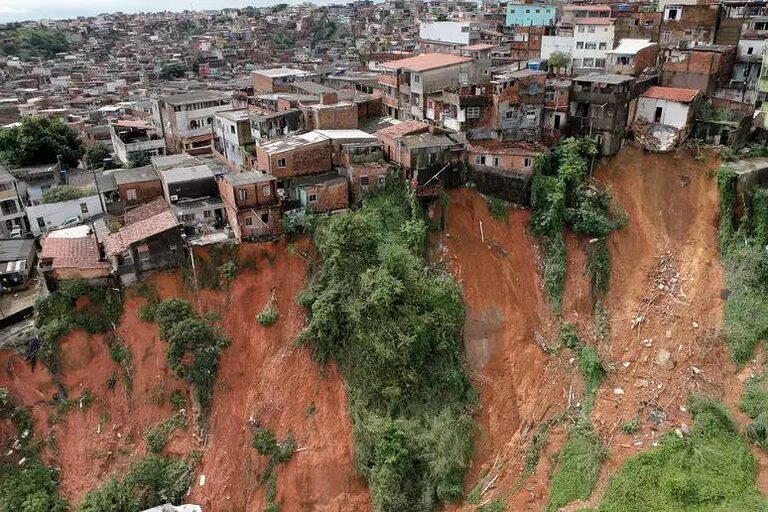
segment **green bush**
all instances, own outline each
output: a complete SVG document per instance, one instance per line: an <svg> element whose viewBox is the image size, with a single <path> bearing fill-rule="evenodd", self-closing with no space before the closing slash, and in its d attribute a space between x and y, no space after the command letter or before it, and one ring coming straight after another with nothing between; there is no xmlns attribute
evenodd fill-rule
<svg viewBox="0 0 768 512"><path fill-rule="evenodd" d="M179 504L191 485L193 467L183 460L163 457L151 454L132 463L126 476L121 480L114 476L99 489L89 491L78 507L76 512L135 512L168 503Z"/></svg>
<svg viewBox="0 0 768 512"><path fill-rule="evenodd" d="M274 468L279 464L287 463L296 451L296 442L293 434L289 433L285 440L278 441L273 432L266 428L255 427L252 433L252 446L256 449L259 454L268 458L266 467L259 478L260 483L267 484L266 498L267 504L264 510L279 510L279 505L275 501L277 491L276 487L277 483L277 475Z"/></svg>
<svg viewBox="0 0 768 512"><path fill-rule="evenodd" d="M563 231L566 227L578 234L598 239L588 254L588 267L593 285L593 293L596 299L607 291L610 274L610 257L604 240L612 231L622 228L627 222L627 216L614 207L609 193L592 188L587 181L591 164L597 153L597 148L591 137L579 138L570 137L561 142L550 151L537 159L531 185L531 215L530 222L531 232L540 239L544 270L543 275L544 287L553 310L559 313L565 284L567 269L567 257Z"/></svg>
<svg viewBox="0 0 768 512"><path fill-rule="evenodd" d="M212 323L211 319L198 317L190 303L179 298L172 298L159 302L155 310L155 320L158 324L161 338L168 342L168 364L178 378L184 379L194 385L196 400L204 416L209 412L213 393L213 386L218 368L219 355L230 343L220 328ZM191 359L191 364L186 363Z"/></svg>
<svg viewBox="0 0 768 512"><path fill-rule="evenodd" d="M298 337L298 343L311 343L317 361L336 360L346 380L356 446L356 463L370 485L374 510L432 510L439 501L460 500L472 445L471 409L475 398L463 360L462 331L465 316L459 289L452 277L431 267L425 259L426 229L418 199L404 187L393 187L365 198L361 210L313 220L309 227L322 262L301 302L309 309L307 329Z"/></svg>
<svg viewBox="0 0 768 512"><path fill-rule="evenodd" d="M185 429L187 425L185 417L179 413L159 423L148 427L147 428L144 435L149 451L155 453L161 452L166 445L170 436L175 429Z"/></svg>
<svg viewBox="0 0 768 512"><path fill-rule="evenodd" d="M38 353L39 357L52 373L58 373L59 344L59 339L74 329L81 328L90 334L109 331L118 324L123 311L123 306L121 294L107 287L92 287L83 279L62 282L58 290L36 300L34 307L35 311L35 323L43 343ZM88 297L88 307L79 311L75 309L76 301L81 297Z"/></svg>
<svg viewBox="0 0 768 512"><path fill-rule="evenodd" d="M506 202L502 200L497 198L491 197L488 201L488 205L490 216L498 220L506 222L508 219L508 206Z"/></svg>
<svg viewBox="0 0 768 512"><path fill-rule="evenodd" d="M590 496L599 475L600 466L604 456L604 450L593 428L587 419L581 419L577 425L571 430L568 440L561 451L558 459L557 468L552 479L550 500L547 507L547 512L555 512L560 508L576 500L585 500Z"/></svg>
<svg viewBox="0 0 768 512"><path fill-rule="evenodd" d="M265 306L263 310L257 315L257 319L261 325L266 326L270 326L274 324L277 320L279 315L276 298L273 292L268 302Z"/></svg>
<svg viewBox="0 0 768 512"><path fill-rule="evenodd" d="M666 511L695 512L706 511L768 511L768 502L755 484L757 472L755 460L726 411L720 404L704 397L691 397L690 410L694 418L694 425L689 435L681 438L674 433L667 433L655 447L630 459L610 478L606 492L598 508L599 512L631 512Z"/></svg>

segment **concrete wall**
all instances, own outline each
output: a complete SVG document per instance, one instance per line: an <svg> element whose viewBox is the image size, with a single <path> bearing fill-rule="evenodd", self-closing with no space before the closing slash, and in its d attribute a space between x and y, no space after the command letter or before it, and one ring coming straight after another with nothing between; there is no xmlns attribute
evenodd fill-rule
<svg viewBox="0 0 768 512"><path fill-rule="evenodd" d="M549 59L552 53L557 52L561 52L569 55L572 54L574 45L574 37L570 36L550 36L544 35L541 40L541 59Z"/></svg>
<svg viewBox="0 0 768 512"><path fill-rule="evenodd" d="M614 41L614 29L613 25L601 25L579 24L574 27L574 45L572 55L572 65L574 70L599 70L604 69L605 65L598 65L595 59L601 59L605 60L607 57L606 52L613 49ZM584 59L593 59L592 65L585 64ZM586 47L591 44L595 44L595 49L587 49ZM584 48L578 48L580 43L584 43Z"/></svg>
<svg viewBox="0 0 768 512"><path fill-rule="evenodd" d="M121 201L128 205L134 205L148 202L155 198L163 196L163 186L159 178L157 180L118 185L118 193ZM129 190L134 190L137 198L129 201Z"/></svg>
<svg viewBox="0 0 768 512"><path fill-rule="evenodd" d="M312 212L327 212L346 208L349 206L348 191L348 181L336 180L335 181L323 183L311 186L303 186L298 191L300 201L307 211ZM315 202L310 201L310 196L316 196Z"/></svg>
<svg viewBox="0 0 768 512"><path fill-rule="evenodd" d="M466 45L470 44L471 36L480 37L476 31L472 31L471 22L455 22L451 21L437 22L433 22L421 21L419 28L419 35L420 39L450 43L461 45Z"/></svg>
<svg viewBox="0 0 768 512"><path fill-rule="evenodd" d="M524 207L530 207L530 176L523 175L491 169L479 168L471 172L471 178L477 186L477 190L481 193L502 199Z"/></svg>

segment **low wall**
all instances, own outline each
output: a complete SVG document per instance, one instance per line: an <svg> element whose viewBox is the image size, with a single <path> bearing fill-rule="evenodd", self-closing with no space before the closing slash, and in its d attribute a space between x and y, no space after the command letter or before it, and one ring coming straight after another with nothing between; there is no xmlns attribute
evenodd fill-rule
<svg viewBox="0 0 768 512"><path fill-rule="evenodd" d="M472 170L470 174L470 179L476 184L478 192L513 203L526 208L530 207L530 176L492 168L488 168L480 170Z"/></svg>

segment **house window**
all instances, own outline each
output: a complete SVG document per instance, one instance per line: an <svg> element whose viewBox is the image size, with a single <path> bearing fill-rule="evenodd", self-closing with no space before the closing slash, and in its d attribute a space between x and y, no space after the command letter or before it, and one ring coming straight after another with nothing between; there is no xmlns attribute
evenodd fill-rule
<svg viewBox="0 0 768 512"><path fill-rule="evenodd" d="M181 222L184 223L192 222L196 219L194 214L182 214L180 217Z"/></svg>
<svg viewBox="0 0 768 512"><path fill-rule="evenodd" d="M80 203L80 205L81 213L86 214L88 213L88 208L87 203Z"/></svg>
<svg viewBox="0 0 768 512"><path fill-rule="evenodd" d="M585 32L585 27L583 26L579 26L578 28L578 32L582 33Z"/></svg>
<svg viewBox="0 0 768 512"><path fill-rule="evenodd" d="M206 219L208 219L210 218L212 214L210 210L205 210L203 213L203 217Z"/></svg>
<svg viewBox="0 0 768 512"><path fill-rule="evenodd" d="M35 220L37 220L38 227L41 229L45 229L46 227L45 219L43 217L39 217Z"/></svg>
<svg viewBox="0 0 768 512"><path fill-rule="evenodd" d="M470 31L470 27L468 26L463 26L461 29L462 32L464 33L468 33Z"/></svg>
<svg viewBox="0 0 768 512"><path fill-rule="evenodd" d="M588 26L587 28L587 32L590 33L595 33L595 27L593 26Z"/></svg>
<svg viewBox="0 0 768 512"><path fill-rule="evenodd" d="M191 120L189 124L189 128L192 130L197 129L200 127L200 124L198 120Z"/></svg>
<svg viewBox="0 0 768 512"><path fill-rule="evenodd" d="M499 159L498 157L494 157L493 160L493 165L497 167L499 166Z"/></svg>
<svg viewBox="0 0 768 512"><path fill-rule="evenodd" d="M671 41L671 31L662 31L661 34L661 38L662 42L667 43Z"/></svg>
<svg viewBox="0 0 768 512"><path fill-rule="evenodd" d="M584 49L584 43L583 41L580 41L576 42L576 49Z"/></svg>
<svg viewBox="0 0 768 512"><path fill-rule="evenodd" d="M665 19L671 21L676 21L679 19L680 11L680 7L676 6L672 6L674 7L668 7L667 6Z"/></svg>
<svg viewBox="0 0 768 512"><path fill-rule="evenodd" d="M369 184L369 177L367 176L361 176L360 179L360 185L363 187L367 187Z"/></svg>
<svg viewBox="0 0 768 512"><path fill-rule="evenodd" d="M13 184L11 183L2 183L4 184L0 184L0 191L5 191L10 190L13 188Z"/></svg>
<svg viewBox="0 0 768 512"><path fill-rule="evenodd" d="M284 158L280 158L282 159L278 159L277 166L278 164L278 168L285 168L286 166L286 159Z"/></svg>
<svg viewBox="0 0 768 512"><path fill-rule="evenodd" d="M530 158L524 158L524 167L527 168L531 167L531 163L532 163Z"/></svg>
<svg viewBox="0 0 768 512"><path fill-rule="evenodd" d="M601 50L606 50L607 48L607 43L605 42L600 42L598 46L598 49Z"/></svg>
<svg viewBox="0 0 768 512"><path fill-rule="evenodd" d="M246 227L251 227L253 224L253 218L251 217L247 217L244 219L244 223Z"/></svg>
<svg viewBox="0 0 768 512"><path fill-rule="evenodd" d="M594 59L592 58L584 58L583 61L583 67L588 68L590 68L594 66Z"/></svg>
<svg viewBox="0 0 768 512"><path fill-rule="evenodd" d="M382 175L380 175L377 180L378 184L378 186L382 187L386 185L386 176Z"/></svg>
<svg viewBox="0 0 768 512"><path fill-rule="evenodd" d="M514 111L510 111L512 110L505 112L505 119L509 120L514 118Z"/></svg>
<svg viewBox="0 0 768 512"><path fill-rule="evenodd" d="M413 81L416 83L420 83L420 75L413 75Z"/></svg>
<svg viewBox="0 0 768 512"><path fill-rule="evenodd" d="M468 119L472 119L479 118L480 116L480 108L478 107L468 107L466 110L466 118Z"/></svg>
<svg viewBox="0 0 768 512"><path fill-rule="evenodd" d="M584 46L584 49L589 50L595 50L597 47L597 43L595 42L586 42Z"/></svg>
<svg viewBox="0 0 768 512"><path fill-rule="evenodd" d="M753 47L749 47L747 50L747 54L750 55L754 54L753 53Z"/></svg>
<svg viewBox="0 0 768 512"><path fill-rule="evenodd" d="M317 200L317 195L315 194L310 194L308 197L308 201L311 203L315 203Z"/></svg>
<svg viewBox="0 0 768 512"><path fill-rule="evenodd" d="M137 199L137 190L135 189L128 189L126 193L127 200L130 201L136 201Z"/></svg>
<svg viewBox="0 0 768 512"><path fill-rule="evenodd" d="M605 67L606 59L602 58L598 58L596 59L595 60L595 67L601 68Z"/></svg>
<svg viewBox="0 0 768 512"><path fill-rule="evenodd" d="M238 190L239 198L242 202L243 201L247 200L247 190L245 189L240 189Z"/></svg>
<svg viewBox="0 0 768 512"><path fill-rule="evenodd" d="M265 214L261 214L260 218L262 223L266 225L268 225L269 221L269 213L263 213Z"/></svg>
<svg viewBox="0 0 768 512"><path fill-rule="evenodd" d="M234 125L230 125L230 132L231 134L235 134L236 130L235 131L235 127Z"/></svg>
<svg viewBox="0 0 768 512"><path fill-rule="evenodd" d="M268 185L264 185L262 189L263 191L263 195L266 197L270 197L271 195L271 186Z"/></svg>
<svg viewBox="0 0 768 512"><path fill-rule="evenodd" d="M475 159L475 164L478 165L485 165L485 156L476 156Z"/></svg>

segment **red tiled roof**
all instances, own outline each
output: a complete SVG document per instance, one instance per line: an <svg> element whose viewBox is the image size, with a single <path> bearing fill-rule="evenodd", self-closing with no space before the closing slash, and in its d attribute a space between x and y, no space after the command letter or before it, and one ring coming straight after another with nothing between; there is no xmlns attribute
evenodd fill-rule
<svg viewBox="0 0 768 512"><path fill-rule="evenodd" d="M429 125L415 120L408 120L382 129L376 132L375 135L380 136L378 135L388 136L393 138L423 131L428 130Z"/></svg>
<svg viewBox="0 0 768 512"><path fill-rule="evenodd" d="M107 269L111 267L108 262L100 261L100 256L98 246L94 236L89 236L74 238L55 238L50 236L50 234L45 234L41 242L41 259L45 260L48 259L52 260L51 267L55 269L69 268L84 269L96 269L103 268Z"/></svg>
<svg viewBox="0 0 768 512"><path fill-rule="evenodd" d="M695 89L675 88L671 87L653 86L640 96L647 98L660 99L684 103L689 103L695 99L701 90Z"/></svg>
<svg viewBox="0 0 768 512"><path fill-rule="evenodd" d="M105 242L105 249L108 256L118 254L128 249L132 244L161 233L176 227L178 223L173 213L168 209L163 212L128 225L108 237Z"/></svg>
<svg viewBox="0 0 768 512"><path fill-rule="evenodd" d="M463 50L467 50L471 51L480 50L485 50L494 48L494 45L481 43L477 44L464 46L459 49Z"/></svg>
<svg viewBox="0 0 768 512"><path fill-rule="evenodd" d="M124 120L119 120L114 123L115 125L123 127L135 128L142 129L151 129L152 127L144 121L140 120L134 120L122 119Z"/></svg>
<svg viewBox="0 0 768 512"><path fill-rule="evenodd" d="M435 53L426 53L413 57L381 63L380 67L394 70L399 69L406 69L410 71L420 72L473 61L468 57L463 57L449 54Z"/></svg>
<svg viewBox="0 0 768 512"><path fill-rule="evenodd" d="M126 211L124 215L124 221L126 226L158 214L170 208L165 198L163 197L159 197L150 202L139 206L131 210Z"/></svg>

